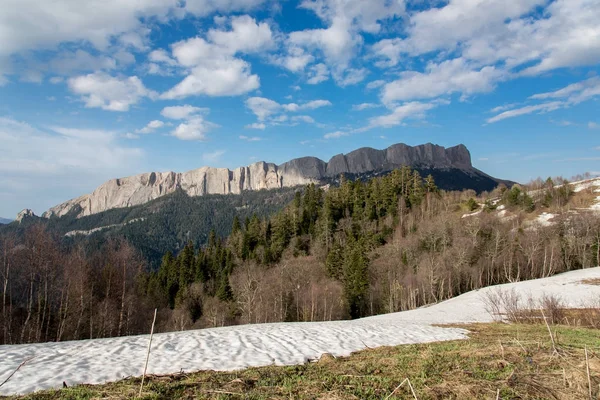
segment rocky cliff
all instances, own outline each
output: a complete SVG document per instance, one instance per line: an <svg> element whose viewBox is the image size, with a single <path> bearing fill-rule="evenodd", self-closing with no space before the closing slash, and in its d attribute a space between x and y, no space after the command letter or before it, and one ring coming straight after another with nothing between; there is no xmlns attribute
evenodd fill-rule
<svg viewBox="0 0 600 400"><path fill-rule="evenodd" d="M464 144L448 148L431 144L427 144L413 147L403 144L397 144L383 150L362 148L349 153L336 155L326 162L314 157L306 157L295 159L280 165L264 162L259 162L232 170L221 168L204 167L183 173L169 172L154 172L111 180L103 184L92 192L54 207L44 213L42 217L62 216L74 211L80 217L95 214L109 209L127 207L142 204L180 189L190 196L201 196L207 194L238 194L246 190L272 189L324 182L343 174L358 175L373 172L385 172L405 165L429 170L458 169L468 173L472 171L481 172L472 168L470 154Z"/></svg>

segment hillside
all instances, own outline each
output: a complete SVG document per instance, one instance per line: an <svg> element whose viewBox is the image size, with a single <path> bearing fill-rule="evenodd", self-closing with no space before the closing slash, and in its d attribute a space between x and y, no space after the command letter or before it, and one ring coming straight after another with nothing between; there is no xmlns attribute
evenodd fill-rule
<svg viewBox="0 0 600 400"><path fill-rule="evenodd" d="M159 198L143 205L110 210L92 215L79 218L71 213L58 218L25 217L21 223L0 228L0 234L14 234L22 237L31 226L38 224L44 225L48 231L63 238L64 244L69 247L82 245L91 250L101 248L106 241L112 238L124 238L140 252L153 268L157 268L163 255L168 251L176 253L190 241L197 247L206 245L211 228L220 237L226 236L230 233L233 220L235 216L243 220L256 215L262 218L277 212L294 198L295 188L249 191L237 195L210 195L199 197L191 197L180 191Z"/></svg>
<svg viewBox="0 0 600 400"><path fill-rule="evenodd" d="M0 217L0 224L8 224L13 221L11 219L3 218Z"/></svg>
<svg viewBox="0 0 600 400"><path fill-rule="evenodd" d="M200 248L191 236L178 252L166 251L154 269L136 247L136 242L110 235L96 246L88 245L105 233L62 237L36 221L53 222L29 217L6 228L23 227L22 236L0 231L0 248L6 255L3 285L11 295L2 317L2 343L22 343L120 336L147 332L149 322L143 316L158 307L157 332L258 323L344 320L408 310L456 297L468 291L502 283L546 277L563 272L596 266L600 257L600 216L593 208L597 188L590 183L584 191L559 179L531 183L531 187L501 187L477 196L474 191L441 192L430 175L423 179L418 172L406 167L367 181L341 180L339 187L319 188L311 183L301 192L294 191L293 200L272 216L233 217L230 236L220 238L214 230ZM135 218L115 231L142 226ZM540 224L534 221L550 214L559 216ZM90 239L86 242L67 242L79 237ZM187 218L194 224L192 207ZM265 192L248 192L255 196Z"/></svg>
<svg viewBox="0 0 600 400"><path fill-rule="evenodd" d="M502 292L524 297L535 307L547 298L560 298L560 305L566 308L581 308L596 304L600 295L600 286L589 283L600 279L600 267L566 273L547 278L492 287L470 292L439 304L415 310L349 321L250 325L159 334L153 336L152 353L148 369L149 374L173 374L203 370L228 371L257 366L303 364L310 360L317 360L326 352L338 358L366 348L467 339L470 330L457 327L440 326L440 324L458 324L492 322L498 317L490 312L488 300L490 294ZM29 361L18 370L18 375L0 388L0 394L26 393L41 389L62 387L63 380L72 385L83 383L100 383L141 375L149 337L143 335L99 340L0 347L5 355L0 362L0 378L9 375L24 359ZM431 379L434 369L421 369L422 379ZM438 354L438 361L450 355L451 344ZM367 375L375 374L374 369L386 370L375 361ZM528 344L530 339L522 332L518 338ZM390 382L387 394L395 387ZM511 357L512 347L507 352Z"/></svg>

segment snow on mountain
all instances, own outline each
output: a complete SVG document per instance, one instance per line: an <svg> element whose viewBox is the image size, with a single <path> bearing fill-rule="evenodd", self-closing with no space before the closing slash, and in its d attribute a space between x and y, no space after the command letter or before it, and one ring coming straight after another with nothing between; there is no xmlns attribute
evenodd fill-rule
<svg viewBox="0 0 600 400"><path fill-rule="evenodd" d="M438 304L409 311L377 316L350 321L248 325L158 334L154 335L148 373L161 374L200 370L234 370L254 366L299 364L315 358L326 352L338 356L347 356L352 352L372 347L462 339L466 339L469 332L463 329L439 327L432 325L493 321L487 310L482 296L493 287L470 292ZM65 342L0 346L0 382L4 381L24 360L30 359L0 390L0 395L22 394L44 389L61 387L63 380L70 385L82 383L100 383L117 380L127 376L141 376L149 335L125 337ZM540 299L545 295L557 295L568 307L584 307L592 301L600 299L600 286L585 285L582 280L600 278L600 266L531 281L499 285L504 289L514 289L527 298Z"/></svg>

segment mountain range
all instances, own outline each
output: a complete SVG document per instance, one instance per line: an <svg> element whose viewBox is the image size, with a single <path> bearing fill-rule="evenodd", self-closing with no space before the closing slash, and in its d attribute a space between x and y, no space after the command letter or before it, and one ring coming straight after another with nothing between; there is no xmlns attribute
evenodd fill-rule
<svg viewBox="0 0 600 400"><path fill-rule="evenodd" d="M0 224L8 224L13 221L11 219L3 218L0 217Z"/></svg>
<svg viewBox="0 0 600 400"><path fill-rule="evenodd" d="M213 194L239 194L245 191L288 188L312 183L319 184L334 183L342 174L352 179L362 179L385 173L403 166L409 166L420 171L422 175L431 174L440 188L448 190L472 189L478 192L492 189L500 183L511 183L494 178L473 167L468 149L462 144L448 148L429 143L413 147L399 143L382 150L370 148L361 148L344 155L340 154L333 157L327 162L314 157L297 158L279 165L262 161L231 170L224 168L203 167L183 173L171 172L153 172L107 181L92 192L50 208L42 216L46 218L59 217L69 214L79 218L118 208L137 206L180 190L192 197Z"/></svg>
<svg viewBox="0 0 600 400"><path fill-rule="evenodd" d="M168 172L153 172L108 181L90 193L51 208L40 219L29 209L21 210L16 219L18 224L3 225L1 229L21 236L33 224L44 224L48 230L63 238L67 245L83 243L90 248L100 248L105 240L112 238L125 238L141 252L153 268L157 268L166 251L178 252L190 240L196 246L206 245L211 229L220 237L226 237L231 231L232 222L236 216L242 221L255 215L262 218L275 214L293 200L298 188L305 184L336 185L342 175L352 180L359 179L363 180L382 175L406 165L417 171L424 177L431 174L440 189L449 190L471 189L480 192L492 190L501 183L511 186L512 182L494 178L473 167L470 154L464 144L448 148L430 144L412 147L402 144L397 144L383 150L362 148L346 154L336 155L326 162L314 157L298 158L279 165L262 161L232 170L221 168L204 167L184 173Z"/></svg>

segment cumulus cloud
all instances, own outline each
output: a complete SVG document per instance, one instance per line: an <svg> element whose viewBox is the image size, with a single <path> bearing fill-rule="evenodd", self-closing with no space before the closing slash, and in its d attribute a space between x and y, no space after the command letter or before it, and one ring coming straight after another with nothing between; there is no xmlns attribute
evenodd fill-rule
<svg viewBox="0 0 600 400"><path fill-rule="evenodd" d="M210 110L208 108L204 108L192 106L187 104L180 106L169 106L162 109L161 114L163 116L170 119L185 119L195 114L206 113Z"/></svg>
<svg viewBox="0 0 600 400"><path fill-rule="evenodd" d="M3 155L0 161L0 202L3 212L15 213L25 207L32 208L39 213L54 205L92 189L108 179L134 172L139 172L144 156L143 151L139 148L124 146L119 142L119 135L114 131L84 129L56 126L42 130L22 121L0 117L0 140L3 144Z"/></svg>
<svg viewBox="0 0 600 400"><path fill-rule="evenodd" d="M323 135L324 139L335 139L340 138L345 136L349 136L350 133L348 132L340 131L336 131Z"/></svg>
<svg viewBox="0 0 600 400"><path fill-rule="evenodd" d="M182 140L188 140L205 141L207 137L207 133L211 130L219 127L219 125L206 120L205 115L211 111L207 108L197 107L186 104L187 105L175 106L169 106L162 109L160 114L164 117L175 120L184 120L171 131L171 135Z"/></svg>
<svg viewBox="0 0 600 400"><path fill-rule="evenodd" d="M313 85L320 83L329 79L329 70L325 64L321 63L311 66L309 73L309 78L306 82Z"/></svg>
<svg viewBox="0 0 600 400"><path fill-rule="evenodd" d="M413 12L410 16L404 37L384 39L372 46L372 53L381 60L379 66L386 67L397 65L404 57L413 57L435 52L460 52L461 56L471 61L484 65L503 63L510 69L526 66L519 74L536 75L556 68L592 65L600 61L600 28L597 23L600 13L597 0L558 0L551 2L544 0L489 0L484 2L469 0L450 0L442 7L434 7Z"/></svg>
<svg viewBox="0 0 600 400"><path fill-rule="evenodd" d="M236 55L241 54L250 54L260 52L272 46L273 42L272 33L268 24L263 22L259 23L249 16L231 17L231 30L212 29L207 32L207 39L198 37L182 41L172 45L172 54L177 63L188 70L188 75L173 88L162 94L163 99L176 99L196 95L221 96L234 96L244 94L260 87L260 81L258 75L252 74L250 64Z"/></svg>
<svg viewBox="0 0 600 400"><path fill-rule="evenodd" d="M359 68L349 75L346 71L360 50L364 41L362 33L376 34L380 32L383 23L405 13L404 1L373 0L369 1L357 0L340 1L336 0L305 0L300 3L300 7L312 11L326 26L325 28L309 29L291 32L285 39L287 54L278 58L278 65L294 66L288 69L294 72L304 71L305 67L315 59L306 54L316 54L323 60L311 69L308 78L308 83L314 84L324 81L328 75L325 68L330 71L335 80L343 86L359 82L367 74Z"/></svg>
<svg viewBox="0 0 600 400"><path fill-rule="evenodd" d="M245 126L246 129L253 129L262 130L266 129L266 124L262 123L253 123Z"/></svg>
<svg viewBox="0 0 600 400"><path fill-rule="evenodd" d="M136 133L147 134L152 132L164 126L165 125L163 121L157 120L151 120L144 128L137 130L136 129Z"/></svg>
<svg viewBox="0 0 600 400"><path fill-rule="evenodd" d="M251 97L246 100L245 104L257 117L260 122L264 125L264 121L268 120L271 122L280 123L285 122L290 118L284 113L289 112L296 112L304 110L310 110L333 105L330 101L321 99L309 101L301 104L293 103L281 104L270 99L262 97ZM300 121L309 122L307 121L315 122L310 116L296 116L295 122Z"/></svg>
<svg viewBox="0 0 600 400"><path fill-rule="evenodd" d="M380 107L381 105L373 103L360 103L362 104L357 104L352 106L352 110L355 111L360 111L368 109Z"/></svg>
<svg viewBox="0 0 600 400"><path fill-rule="evenodd" d="M436 107L437 103L409 102L396 107L391 110L392 112L388 114L371 118L367 129L378 127L387 127L385 128L396 126L402 124L406 119L413 118L423 118L426 112Z"/></svg>
<svg viewBox="0 0 600 400"><path fill-rule="evenodd" d="M385 84L382 91L382 101L387 104L398 100L402 101L433 98L454 93L460 93L464 95L487 92L493 90L497 82L507 76L506 72L493 66L478 68L472 65L462 57L442 62L438 64L432 62L428 64L424 73L412 71L407 71L400 73L400 79Z"/></svg>
<svg viewBox="0 0 600 400"><path fill-rule="evenodd" d="M252 137L249 137L244 135L240 135L239 138L246 141L251 142L261 141L263 139L261 138L256 136Z"/></svg>
<svg viewBox="0 0 600 400"><path fill-rule="evenodd" d="M315 123L315 120L311 117L307 115L301 115L299 116L294 116L290 119L294 122Z"/></svg>
<svg viewBox="0 0 600 400"><path fill-rule="evenodd" d="M171 135L181 140L192 141L205 141L207 133L212 129L218 127L218 125L205 120L202 116L197 115L178 125L171 133Z"/></svg>
<svg viewBox="0 0 600 400"><path fill-rule="evenodd" d="M76 77L68 79L69 89L74 93L80 95L82 100L87 108L101 108L105 110L116 111L128 111L131 106L136 104L145 97L154 98L158 95L155 92L146 88L142 82L137 76L127 77L114 77L102 72L98 72L90 74Z"/></svg>

